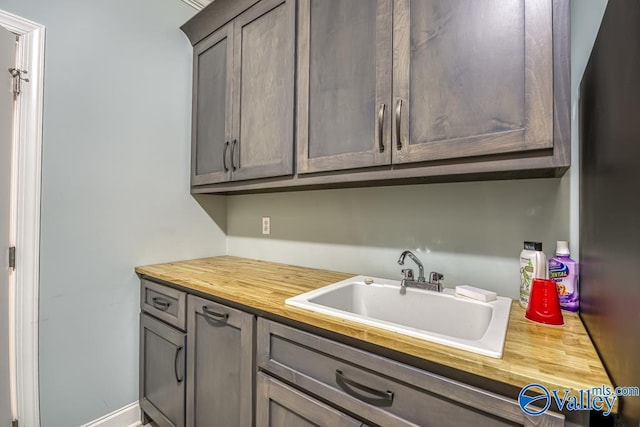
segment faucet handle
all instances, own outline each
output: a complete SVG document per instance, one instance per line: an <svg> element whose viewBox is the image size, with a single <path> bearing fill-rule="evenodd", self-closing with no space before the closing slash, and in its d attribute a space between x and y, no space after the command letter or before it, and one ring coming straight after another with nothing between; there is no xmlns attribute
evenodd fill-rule
<svg viewBox="0 0 640 427"><path fill-rule="evenodd" d="M408 268L406 269L402 269L401 271L403 274L405 280L414 280L414 274L412 269Z"/></svg>
<svg viewBox="0 0 640 427"><path fill-rule="evenodd" d="M436 272L430 272L429 277L429 282L432 283L438 283L444 278L443 274Z"/></svg>

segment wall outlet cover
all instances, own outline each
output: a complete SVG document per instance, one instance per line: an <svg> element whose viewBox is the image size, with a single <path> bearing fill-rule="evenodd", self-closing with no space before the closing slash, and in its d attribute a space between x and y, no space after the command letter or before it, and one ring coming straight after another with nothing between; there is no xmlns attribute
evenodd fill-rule
<svg viewBox="0 0 640 427"><path fill-rule="evenodd" d="M265 235L270 235L270 217L262 217L262 234Z"/></svg>

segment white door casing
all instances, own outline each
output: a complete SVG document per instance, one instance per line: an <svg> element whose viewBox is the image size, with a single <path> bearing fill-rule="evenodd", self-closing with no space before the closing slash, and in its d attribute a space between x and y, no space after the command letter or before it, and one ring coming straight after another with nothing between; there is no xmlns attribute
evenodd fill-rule
<svg viewBox="0 0 640 427"><path fill-rule="evenodd" d="M39 275L40 205L44 59L45 28L41 25L0 9L0 26L18 36L16 56L16 68L28 71L29 83L22 84L22 93L17 97L13 125L13 192L12 211L14 219L11 231L16 247L16 273L13 277L15 293L11 298L15 310L14 315L14 369L15 393L14 410L21 426L40 427L38 372L38 297ZM6 253L1 253L0 267L6 259ZM7 71L0 69L0 73Z"/></svg>
<svg viewBox="0 0 640 427"><path fill-rule="evenodd" d="M16 65L16 35L0 27L0 255L1 259L0 280L0 425L10 425L14 414L12 407L12 372L11 368L13 355L12 331L13 327L13 303L9 301L13 298L13 273L8 262L9 247L13 245L12 226L12 208L13 132L14 112L13 79L8 70Z"/></svg>

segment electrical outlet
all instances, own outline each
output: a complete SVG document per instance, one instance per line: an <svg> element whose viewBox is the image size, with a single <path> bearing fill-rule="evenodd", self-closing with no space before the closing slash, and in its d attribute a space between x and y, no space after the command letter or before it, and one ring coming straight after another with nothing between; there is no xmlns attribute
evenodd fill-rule
<svg viewBox="0 0 640 427"><path fill-rule="evenodd" d="M270 217L262 217L262 234L265 235L270 235Z"/></svg>

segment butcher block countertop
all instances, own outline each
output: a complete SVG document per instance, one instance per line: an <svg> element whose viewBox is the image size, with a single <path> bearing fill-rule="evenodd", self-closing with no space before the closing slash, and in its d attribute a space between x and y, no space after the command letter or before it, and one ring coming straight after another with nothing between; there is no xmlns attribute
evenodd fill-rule
<svg viewBox="0 0 640 427"><path fill-rule="evenodd" d="M217 257L136 267L136 273L243 306L252 311L283 318L407 355L469 374L475 375L517 388L521 388L531 383L539 383L550 389L570 389L575 391L604 385L613 388L608 376L582 323L577 314L564 312L565 327L551 327L536 324L524 319L524 310L514 301L511 311L502 360L488 357L365 325L285 305L285 299L356 275L228 256Z"/></svg>

